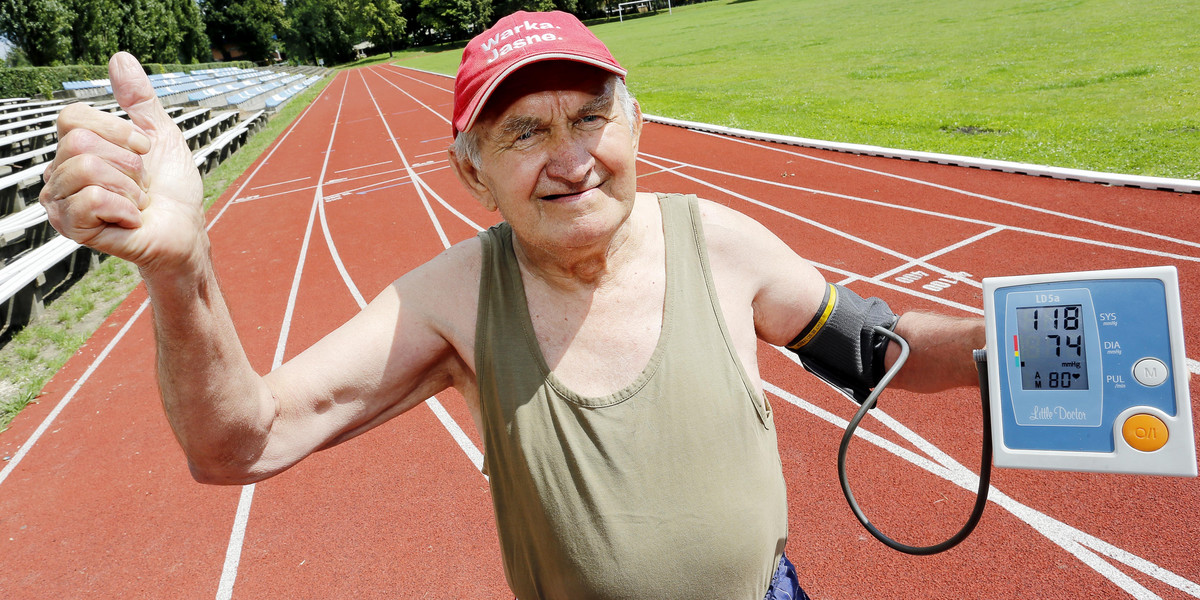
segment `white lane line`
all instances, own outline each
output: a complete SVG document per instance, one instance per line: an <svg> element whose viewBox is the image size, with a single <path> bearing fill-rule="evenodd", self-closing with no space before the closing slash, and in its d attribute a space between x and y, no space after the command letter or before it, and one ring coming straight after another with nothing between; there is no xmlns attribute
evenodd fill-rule
<svg viewBox="0 0 1200 600"><path fill-rule="evenodd" d="M359 170L372 167L382 165L389 164L393 161L388 160L366 165L358 166L340 170L334 171L335 174L339 174L352 171Z"/></svg>
<svg viewBox="0 0 1200 600"><path fill-rule="evenodd" d="M385 65L385 67L388 72L396 74L421 84L449 93L453 94L453 89L441 87L436 85L410 76L394 68L389 68L391 65ZM447 77L446 75L433 73L443 77ZM420 71L428 73L427 71Z"/></svg>
<svg viewBox="0 0 1200 600"><path fill-rule="evenodd" d="M309 176L294 179L280 182L264 184L250 188L251 190L255 190L287 184L303 181L305 181L312 178Z"/></svg>
<svg viewBox="0 0 1200 600"><path fill-rule="evenodd" d="M410 178L405 174L404 176L371 183L360 187L349 189L340 193L343 195L372 193L399 186L408 184ZM417 172L422 178L426 175L451 168L448 165ZM404 171L402 169L398 169L387 173ZM414 170L419 166L420 165L414 165Z"/></svg>
<svg viewBox="0 0 1200 600"><path fill-rule="evenodd" d="M367 90L372 101L386 130L393 147L401 159L411 179L415 182L422 181L408 161L406 156L399 146L392 131L369 86ZM425 194L423 185L414 186L436 230L440 240L446 249L451 245ZM414 101L433 112L433 110L387 80L382 75L375 73L381 79L402 92ZM362 77L365 85L365 76Z"/></svg>
<svg viewBox="0 0 1200 600"><path fill-rule="evenodd" d="M928 263L921 262L917 259L900 252L817 221L786 210L748 196L681 172L675 172L676 176L704 185L720 192L778 213L879 252L905 261L917 264L946 276L960 279L959 274ZM637 159L656 168L665 168L660 165L644 158L640 157ZM660 160L671 160L658 157L653 157Z"/></svg>
<svg viewBox="0 0 1200 600"><path fill-rule="evenodd" d="M1200 361L1193 359L1189 358L1186 359L1187 363L1188 371L1193 374L1200 375Z"/></svg>
<svg viewBox="0 0 1200 600"><path fill-rule="evenodd" d="M449 204L423 179L418 179L418 181L440 204L466 224L472 227L477 231L483 231L484 228L479 225Z"/></svg>
<svg viewBox="0 0 1200 600"><path fill-rule="evenodd" d="M989 500L1002 507L1131 595L1140 599L1153 599L1157 596L1096 554L1092 549L1187 593L1200 598L1200 586L1164 568L1064 523L1017 501L992 486L989 489ZM868 413L933 459L925 458L860 427L855 435L899 457L970 492L976 491L979 481L978 476L932 444L885 413L879 407ZM848 425L847 421L769 382L763 380L764 390L842 430ZM791 352L775 347L794 362L798 361Z"/></svg>
<svg viewBox="0 0 1200 600"><path fill-rule="evenodd" d="M109 355L111 351L151 303L147 298L139 307L104 349L89 366L82 375L47 416L31 436L19 448L0 473L0 485L7 478L62 411L73 399L78 392ZM315 101L315 99L289 127L275 144L267 155L250 174L231 197L236 198L254 179L259 171L308 113ZM210 231L225 212L232 201L226 203L218 213L206 227L206 231Z"/></svg>
<svg viewBox="0 0 1200 600"><path fill-rule="evenodd" d="M216 596L217 600L227 600L231 598L234 584L240 562L240 557L250 513L254 493L256 488L254 484L248 484L241 488L233 526L226 552L221 576Z"/></svg>
<svg viewBox="0 0 1200 600"><path fill-rule="evenodd" d="M408 92L389 80L376 70L371 71L385 82L405 95L437 117L444 121L448 126L452 122L439 112L417 99ZM407 78L440 90L452 93L452 90L447 89L423 82L404 74L389 69L388 72L397 74ZM430 142L436 140L426 140Z"/></svg>
<svg viewBox="0 0 1200 600"><path fill-rule="evenodd" d="M322 204L320 191L327 167L334 137L344 100L345 92L348 85L348 80L343 85L320 176L317 185L318 193L314 194L313 202L294 275L284 316L272 364L272 371L282 365L302 275L310 242L318 206ZM249 484L242 487L238 505L228 545L216 596L217 600L228 600L232 597L233 589L237 576L247 526L256 484Z"/></svg>
<svg viewBox="0 0 1200 600"><path fill-rule="evenodd" d="M746 140L699 130L700 133L721 139L754 146L809 160L825 163L943 190L988 201L1071 220L1088 223L1093 225L1157 239L1183 245L1200 248L1200 242L1177 238L1144 230L1129 227L1035 206L969 191L963 189L900 175L812 156L778 147L759 144Z"/></svg>
<svg viewBox="0 0 1200 600"><path fill-rule="evenodd" d="M832 197L909 212L991 227L1003 227L1010 231L1050 238L1059 241L1068 241L1191 262L1200 262L1200 256L1183 255L1133 246L1125 245L1010 225L900 205L854 196L766 180L726 171L681 162L677 160L643 153L638 159L653 166L661 167L641 157L643 156L677 163L681 166L730 177L808 193ZM681 177L690 178L678 171L674 172ZM711 187L715 186L705 183Z"/></svg>
<svg viewBox="0 0 1200 600"><path fill-rule="evenodd" d="M142 314L149 305L149 300L145 300L134 313L81 376L47 416L28 439L20 447L0 473L0 485L5 480L27 454L32 447L48 429L51 424L72 400L81 388L109 355L115 346L122 340L133 324Z"/></svg>
<svg viewBox="0 0 1200 600"><path fill-rule="evenodd" d="M959 249L996 233L1006 230L1006 227L995 227L921 257L915 262L902 265L873 277L874 280L880 280L910 268L917 266L918 262L922 263ZM955 278L968 283L976 287L983 287L975 282L962 278Z"/></svg>
<svg viewBox="0 0 1200 600"><path fill-rule="evenodd" d="M459 425L444 408L435 395L424 401L434 413L475 467L482 473L483 464L482 454ZM423 189L428 187L409 164L405 155L398 145L383 112L376 101L370 86L365 81L365 76L362 75L364 84L380 118L396 151L409 173L409 177L419 185L414 186L419 195L444 247L449 248L451 244L426 198ZM344 283L353 290L357 290L355 284L347 275L343 274ZM359 307L365 307L364 301ZM376 73L383 80L383 76Z"/></svg>
<svg viewBox="0 0 1200 600"><path fill-rule="evenodd" d="M324 181L327 171L329 158L332 153L332 149L337 130L337 117L330 136L329 144L318 180L317 188L314 197L314 205L317 209L321 223L322 231L336 268L344 281L350 281L350 278L330 233L326 216L325 207ZM360 309L366 306L366 302L356 286L350 285L348 289ZM365 78L362 84L366 85ZM341 105L339 105L339 117Z"/></svg>
<svg viewBox="0 0 1200 600"><path fill-rule="evenodd" d="M425 401L435 415L466 454L476 469L482 473L483 469L483 455L453 418L434 396Z"/></svg>

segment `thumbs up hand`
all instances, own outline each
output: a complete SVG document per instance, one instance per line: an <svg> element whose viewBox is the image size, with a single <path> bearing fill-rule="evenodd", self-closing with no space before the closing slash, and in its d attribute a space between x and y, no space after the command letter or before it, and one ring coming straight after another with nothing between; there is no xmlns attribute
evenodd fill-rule
<svg viewBox="0 0 1200 600"><path fill-rule="evenodd" d="M39 199L47 211L50 222L61 234L89 247L134 262L146 274L198 268L207 261L208 245L201 206L203 197L202 180L181 132L160 104L151 85L136 59L127 53L117 53L109 62L110 79L116 101L128 113L129 121L78 103L64 108L58 119L59 146L55 157L43 174L45 183Z"/></svg>

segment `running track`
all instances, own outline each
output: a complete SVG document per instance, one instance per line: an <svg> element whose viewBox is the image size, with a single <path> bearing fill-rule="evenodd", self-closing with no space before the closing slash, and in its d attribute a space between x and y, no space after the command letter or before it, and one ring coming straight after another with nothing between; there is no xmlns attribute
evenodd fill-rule
<svg viewBox="0 0 1200 600"><path fill-rule="evenodd" d="M150 319L144 288L137 289L0 439L0 598L132 597L175 598L507 598L486 481L479 471L478 438L461 398L451 390L362 437L312 457L276 478L245 488L204 486L192 482L157 400ZM930 309L953 314L981 314L980 281L984 276L1172 264L1180 270L1188 354L1200 357L1200 248L1195 195L1121 188L780 146L649 124L643 136L639 189L696 193L756 216L836 282L889 301L895 310ZM495 221L463 192L446 160L452 95L449 79L389 66L342 72L209 213L214 256L242 340L255 367L266 372L334 328L397 276ZM788 550L813 598L1200 598L1200 558L1196 554L1200 484L1194 479L1002 470L994 472L992 501L978 530L958 548L935 557L912 557L891 551L865 534L844 503L835 474L836 446L854 406L803 372L776 348L761 346L761 371L779 426L780 451L789 488L791 533ZM972 503L981 434L976 393L964 390L933 397L887 392L851 450L851 483L866 512L885 531L909 543L932 543L957 530ZM1200 364L1191 360L1191 388L1200 390Z"/></svg>

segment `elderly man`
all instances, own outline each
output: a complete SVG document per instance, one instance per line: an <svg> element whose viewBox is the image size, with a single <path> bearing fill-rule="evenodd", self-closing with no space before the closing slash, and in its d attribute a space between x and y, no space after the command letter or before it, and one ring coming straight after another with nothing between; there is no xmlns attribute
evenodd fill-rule
<svg viewBox="0 0 1200 600"><path fill-rule="evenodd" d="M840 386L861 392L875 384L897 350L871 330L874 324L895 328L915 349L898 386L928 391L976 383L970 349L984 344L980 321L909 313L898 319L881 303L825 283L819 273L762 225L726 207L690 197L636 192L635 163L642 120L616 59L579 21L564 13L519 13L505 18L467 45L456 84L451 159L465 188L488 209L499 210L505 222L456 245L383 290L362 312L271 374L254 373L241 347L217 284L201 211L202 185L186 146L132 56L118 55L110 62L114 93L133 123L82 106L68 107L59 119L60 145L41 198L55 227L70 238L138 264L152 298L164 409L198 481L222 484L257 482L404 412L451 385L462 392L482 437L508 583L519 598L804 598L786 556L787 506L771 408L761 390L755 340L793 347L809 367Z"/></svg>

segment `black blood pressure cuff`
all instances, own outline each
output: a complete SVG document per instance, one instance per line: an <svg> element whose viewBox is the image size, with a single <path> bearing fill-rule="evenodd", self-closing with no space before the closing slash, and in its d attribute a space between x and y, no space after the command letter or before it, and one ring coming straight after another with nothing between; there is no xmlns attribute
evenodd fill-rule
<svg viewBox="0 0 1200 600"><path fill-rule="evenodd" d="M861 404L886 373L884 359L889 338L874 331L874 326L882 326L892 331L898 319L885 302L877 298L864 299L853 291L835 284L827 284L825 298L813 318L787 347L798 355L804 368Z"/></svg>

